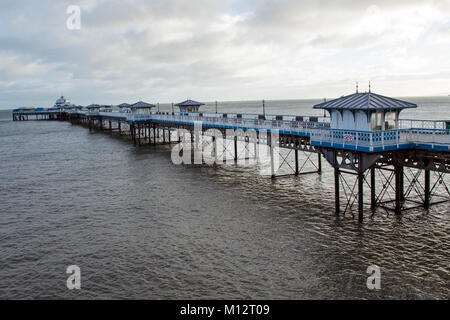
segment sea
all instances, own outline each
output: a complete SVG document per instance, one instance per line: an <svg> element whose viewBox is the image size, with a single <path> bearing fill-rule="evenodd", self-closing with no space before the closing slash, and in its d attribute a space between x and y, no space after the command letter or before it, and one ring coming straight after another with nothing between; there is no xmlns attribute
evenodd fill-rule
<svg viewBox="0 0 450 320"><path fill-rule="evenodd" d="M171 145L134 147L129 138L100 132L91 132L85 127L57 121L12 121L11 110L1 110L0 119L0 299L450 299L450 208L448 202L433 206L427 211L421 208L407 211L399 216L380 208L372 212L366 202L364 220L360 224L353 213L335 216L333 173L331 166L322 158L323 173L272 179L262 175L252 166L234 164L214 165L176 165L171 160ZM403 110L400 118L450 120L450 97L413 97L404 99L418 104L418 109ZM323 111L311 108L321 100L265 101L266 114L323 115ZM262 101L218 102L218 112L243 113L262 113ZM79 266L81 289L67 289L68 266ZM379 289L367 286L374 265L379 268ZM202 106L203 111L215 112L215 102ZM171 104L160 104L161 111L171 110Z"/></svg>

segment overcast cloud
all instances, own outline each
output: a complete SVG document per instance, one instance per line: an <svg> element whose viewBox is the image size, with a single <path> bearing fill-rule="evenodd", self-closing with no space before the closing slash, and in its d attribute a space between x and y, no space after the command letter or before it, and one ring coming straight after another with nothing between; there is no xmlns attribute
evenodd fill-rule
<svg viewBox="0 0 450 320"><path fill-rule="evenodd" d="M281 0L272 1L198 0L163 0L159 1L129 0L33 1L1 0L0 5L0 108L24 106L51 106L58 95L63 94L77 104L133 102L140 99L150 102L177 102L189 98L202 101L254 99L282 99L334 97L353 92L356 80L365 91L368 81L372 81L372 89L381 94L399 96L450 94L450 0L321 1ZM69 5L79 5L81 9L81 30L69 30L66 26L67 15L66 10Z"/></svg>

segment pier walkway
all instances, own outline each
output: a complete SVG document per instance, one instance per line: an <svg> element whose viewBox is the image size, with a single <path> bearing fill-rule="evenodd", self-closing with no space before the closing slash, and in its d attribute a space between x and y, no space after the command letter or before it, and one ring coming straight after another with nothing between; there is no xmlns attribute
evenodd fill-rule
<svg viewBox="0 0 450 320"><path fill-rule="evenodd" d="M164 124L185 125L192 126L200 121L203 127L238 130L252 130L259 131L264 130L269 133L276 131L282 135L288 135L308 137L312 146L320 146L366 152L375 152L406 149L415 149L450 152L450 121L438 120L425 120L399 119L400 129L395 129L379 131L366 131L335 129L330 128L329 118L313 116L294 116L272 115L266 116L266 119L259 119L257 114L226 114L204 113L188 113L190 114L162 112L147 115L113 112L92 112L74 111L69 114L85 117L108 119L119 119L130 124L151 122Z"/></svg>
<svg viewBox="0 0 450 320"><path fill-rule="evenodd" d="M294 152L295 156L292 175L297 175L310 172L302 172L303 164L311 161L317 170L312 172L320 173L322 156L334 169L335 205L335 214L350 212L356 203L359 221L363 219L364 204L369 202L372 209L380 207L398 214L406 210L419 207L429 208L433 204L450 201L447 175L450 171L450 121L419 120L398 118L398 111L393 123L394 129L376 130L359 130L336 128L332 118L315 116L273 115L195 112L151 112L145 114L72 110L49 111L13 110L13 120L28 120L33 116L37 119L55 119L88 126L90 130L115 131L120 135L130 135L134 145L153 144L151 145L177 143L181 141L180 129L189 132L192 143L196 138L195 128L201 125L202 133L214 128L226 139L234 141L229 151L233 154L236 161L239 157L238 143L251 144L263 144L267 145L273 158L273 148L284 148ZM308 155L304 163L300 163L299 151ZM272 158L272 177L277 177ZM318 154L315 163L310 154ZM276 141L271 138L272 133L276 134ZM339 121L345 118L345 111L342 115ZM371 191L365 193L365 186ZM355 111L355 122L358 115Z"/></svg>

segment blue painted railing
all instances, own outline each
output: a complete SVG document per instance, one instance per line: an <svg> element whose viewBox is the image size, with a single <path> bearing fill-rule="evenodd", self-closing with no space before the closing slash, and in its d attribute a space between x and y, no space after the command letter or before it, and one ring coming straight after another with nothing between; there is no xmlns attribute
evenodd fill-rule
<svg viewBox="0 0 450 320"><path fill-rule="evenodd" d="M296 121L298 116L283 116L281 121L276 114L261 120L259 114L246 114L184 113L177 113L161 112L149 114L139 114L112 112L101 112L97 111L89 112L77 110L71 110L68 114L79 114L89 116L100 116L104 118L119 118L131 122L153 121L173 123L193 124L200 121L205 126L235 129L276 131L283 134L289 134L310 137L311 145L357 150L368 152L376 152L386 150L412 148L416 147L433 150L450 152L450 131L448 127L450 121L442 120L429 120L399 119L400 129L377 131L365 131L338 129L331 129L329 122L319 120L328 120L328 118L311 116L302 118L315 121Z"/></svg>

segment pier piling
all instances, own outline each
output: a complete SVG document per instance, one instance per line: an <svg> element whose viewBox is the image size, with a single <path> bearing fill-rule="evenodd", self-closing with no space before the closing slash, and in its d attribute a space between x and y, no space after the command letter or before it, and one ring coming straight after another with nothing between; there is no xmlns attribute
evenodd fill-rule
<svg viewBox="0 0 450 320"><path fill-rule="evenodd" d="M427 209L429 208L430 204L430 170L423 170L425 171L424 180L424 208Z"/></svg>

